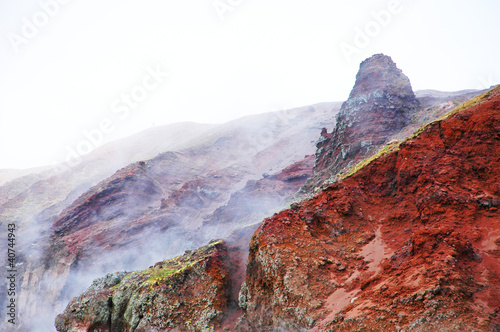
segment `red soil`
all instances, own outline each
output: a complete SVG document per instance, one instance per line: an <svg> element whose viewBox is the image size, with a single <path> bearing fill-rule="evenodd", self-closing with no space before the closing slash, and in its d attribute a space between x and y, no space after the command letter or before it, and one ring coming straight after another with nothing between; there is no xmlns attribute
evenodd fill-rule
<svg viewBox="0 0 500 332"><path fill-rule="evenodd" d="M492 331L500 327L500 87L488 93L477 103L443 120L432 123L418 136L401 144L399 150L378 158L352 176L332 185L316 196L265 220L252 239L246 277L247 289L242 292L247 308L241 329L263 329L281 327L289 331L307 328L315 330L350 330L385 331L411 328L415 331L477 330Z"/></svg>

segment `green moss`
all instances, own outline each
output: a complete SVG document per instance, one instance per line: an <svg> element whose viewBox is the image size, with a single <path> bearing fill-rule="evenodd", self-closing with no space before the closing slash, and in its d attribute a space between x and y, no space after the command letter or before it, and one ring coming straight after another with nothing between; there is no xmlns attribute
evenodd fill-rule
<svg viewBox="0 0 500 332"><path fill-rule="evenodd" d="M164 284L171 287L177 282L181 281L185 273L198 266L206 257L211 255L214 247L223 243L223 240L219 240L215 241L212 241L207 245L196 250L188 251L184 255L165 260L153 267L144 270L132 272L123 278L119 284L113 286L112 289L118 289L122 290L127 287L139 288L146 287L151 288L156 285Z"/></svg>
<svg viewBox="0 0 500 332"><path fill-rule="evenodd" d="M336 175L327 182L327 185L342 180L355 174L360 170L371 163L373 161L386 154L399 150L401 142L396 140L390 142L384 146L379 149L376 153L371 156L366 158L359 162L355 165L347 168L342 171Z"/></svg>
<svg viewBox="0 0 500 332"><path fill-rule="evenodd" d="M351 176L356 173L361 169L380 157L389 153L399 150L399 147L401 143L400 141L392 141L394 142L390 142L386 145L381 148L373 155L363 160L357 164L351 169L348 170L346 175L342 177L345 178Z"/></svg>
<svg viewBox="0 0 500 332"><path fill-rule="evenodd" d="M142 285L151 287L155 285L164 284L168 286L173 286L176 276L181 276L184 272L190 269L202 260L197 260L195 261L184 261L172 262L175 264L168 264L164 267L154 267L144 271L147 276L148 274L148 279Z"/></svg>
<svg viewBox="0 0 500 332"><path fill-rule="evenodd" d="M206 246L207 249L223 243L223 242L222 238L221 240L214 240L210 242L208 246Z"/></svg>
<svg viewBox="0 0 500 332"><path fill-rule="evenodd" d="M147 269L141 272L142 273L147 276L147 280L142 285L152 287L155 285L164 284L171 286L175 283L175 279L183 275L187 271L191 269L203 261L205 257L212 248L223 243L223 240L217 240L209 243L208 245L190 253L167 260L163 261L162 265Z"/></svg>

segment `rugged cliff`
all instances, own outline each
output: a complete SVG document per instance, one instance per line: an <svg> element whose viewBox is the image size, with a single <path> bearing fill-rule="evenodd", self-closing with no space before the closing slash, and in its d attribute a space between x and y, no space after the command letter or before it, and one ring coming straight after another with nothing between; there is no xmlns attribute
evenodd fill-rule
<svg viewBox="0 0 500 332"><path fill-rule="evenodd" d="M347 100L343 104L337 116L336 127L330 135L324 130L317 144L318 149L316 153L317 157L314 169L314 176L309 180L305 191L318 186L330 177L335 175L345 168L353 165L360 160L372 154L395 134L411 124L414 115L420 107L408 79L396 65L388 55L376 54L362 62L358 71L355 84Z"/></svg>
<svg viewBox="0 0 500 332"><path fill-rule="evenodd" d="M56 318L56 328L60 331L141 331L164 330L209 331L221 326L221 322L228 307L230 292L230 276L228 272L228 257L226 245L221 241L215 241L206 246L194 251L188 251L182 256L160 262L144 271L112 273L94 281L87 291L71 301L65 311Z"/></svg>
<svg viewBox="0 0 500 332"><path fill-rule="evenodd" d="M466 90L453 93L449 93L426 90L416 96L413 91L409 80L396 65L389 56L377 54L362 62L358 71L355 84L348 98L342 105L337 117L335 127L331 133L324 127L316 144L316 160L312 175L297 195L299 199L322 186L325 182L329 183L334 182L340 173L347 173L360 161L371 156L388 142L405 138L421 126L447 113L463 102L484 92Z"/></svg>
<svg viewBox="0 0 500 332"><path fill-rule="evenodd" d="M352 175L329 186L314 197L264 220L251 241L246 280L240 294L240 303L246 312L240 326L241 330L269 330L273 329L327 331L372 331L403 330L426 331L473 330L492 331L500 328L500 87L482 96L474 99L444 117L425 126L409 139L390 144L352 170Z"/></svg>
<svg viewBox="0 0 500 332"><path fill-rule="evenodd" d="M175 309L183 315L179 322L164 317L176 314L165 309L153 311L147 321L140 318L157 297L145 302L146 307L134 307L135 319L124 310L113 311L115 287L107 282L120 283L124 275L118 274L98 281L82 296L74 299L56 322L60 330L123 328L142 330L135 322L139 319L147 329L202 330L208 329L273 330L397 329L438 330L457 328L494 329L498 323L498 245L499 165L498 88L450 112L460 101L478 93L467 91L448 95L427 93L416 99L408 80L387 55L375 55L362 63L349 99L343 104L333 134L323 130L317 144L317 153L276 172L267 172L258 180L245 180L266 169L272 170L297 157L311 141L305 142L289 156L284 148L300 138L291 136L306 121L313 124L308 116L317 113L314 109L305 109L292 119L264 128L265 133L279 136L254 150L244 146L235 149L235 143L255 132L230 132L229 136L216 137L194 149L164 153L149 161L132 164L92 188L62 211L54 223L50 243L37 270L24 279L36 284L40 269L45 277L56 280L54 286L44 288L41 292L56 300L75 292L71 285L85 269L92 268L94 274L120 264L133 267L139 261L134 253L142 251L141 261L153 262L167 253L167 257L180 248L191 248L221 235L226 237L225 256L220 256L225 270L216 271L228 278L219 287L226 300L210 324L185 325L192 318L181 308ZM311 178L300 191L311 198L265 220L252 237L260 219L285 204L311 174ZM187 288L178 288L175 293L162 294L162 302L191 296ZM128 289L130 297L146 296L147 290L138 287ZM236 156L249 158L251 165L231 162ZM419 129L407 139L418 126L447 113L441 119ZM129 275L150 275L155 271L149 269ZM189 312L200 311L197 303ZM328 106L321 116L327 118Z"/></svg>

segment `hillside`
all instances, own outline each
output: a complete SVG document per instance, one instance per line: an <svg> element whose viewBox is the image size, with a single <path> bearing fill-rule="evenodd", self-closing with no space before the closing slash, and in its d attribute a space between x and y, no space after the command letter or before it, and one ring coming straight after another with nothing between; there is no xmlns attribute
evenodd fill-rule
<svg viewBox="0 0 500 332"><path fill-rule="evenodd" d="M500 129L500 88L497 88L467 103L447 116L424 127L412 138L383 149L379 156L350 176L330 186L314 197L266 219L256 232L251 242L246 281L241 291L241 304L246 310L241 329L264 329L282 327L289 331L307 329L314 331L359 331L401 330L430 331L472 330L490 331L500 329L500 278Z"/></svg>
<svg viewBox="0 0 500 332"><path fill-rule="evenodd" d="M239 295L240 312L231 309L234 290L235 257L224 243L218 242L141 271L111 275L95 281L87 291L72 301L55 322L59 331L107 329L198 331L212 330L267 331L283 330L290 331L403 331L491 331L500 328L499 308L500 246L500 144L500 87L471 101L442 118L420 129L412 138L390 145L361 166L355 173L329 186L314 197L265 219L252 237L245 281ZM207 298L202 305L192 290L200 286L196 278L203 278L209 268L210 272L198 293ZM197 273L199 256L215 260ZM207 249L214 245L223 250L214 254ZM203 293L212 288L210 295Z"/></svg>
<svg viewBox="0 0 500 332"><path fill-rule="evenodd" d="M392 99L366 101L347 127L342 117L353 113L351 100L343 104L333 136L358 138L349 141L336 139L328 149L319 139L314 171L310 157L256 180L250 180L240 189L217 189L205 185L228 186L228 174L217 174L213 183L204 175L187 182L167 196L161 194L165 164L155 165L158 161L175 163L183 154L168 153L151 160L128 166L75 201L55 222L51 249L47 266L57 266L57 257L76 257L69 270L76 275L82 271L77 266L92 266L91 257L112 253L114 249L134 246L150 260L165 253L165 246L181 248L199 243L221 234L226 238L225 270L219 277L230 278L224 283L225 304L208 320L196 318L203 326L193 326L183 307L173 312L163 309L133 309L149 316L147 328L169 329L180 330L228 329L246 331L283 329L287 331L380 330L489 330L499 328L498 242L494 235L499 233L500 127L500 87L472 100L418 130L408 138L409 131L422 121L446 113L471 92L432 96L422 102L413 97L408 81L386 56L374 56L375 63L385 63L395 77L367 83L362 63L351 97L363 99L364 94L389 87L390 96L405 94L401 102L412 115L403 115L404 124L392 129L391 121L383 122L384 111L397 109ZM60 331L73 331L71 327L79 321L87 328L99 320L99 329L113 329L120 324L134 330L133 317L115 313L115 323L102 323L100 312L92 309L96 288L92 287L71 303L57 320ZM360 155L359 150L339 163L322 164L328 151L335 151L339 146L356 144L368 133L380 140ZM251 238L259 217L284 204L311 174L316 177L315 194L306 191L309 198L265 219ZM160 280L156 295L169 303L173 298ZM137 215L124 214L127 194L133 197ZM134 258L126 255L110 256L112 260L118 258L133 268ZM158 234L170 234L164 244L151 242ZM82 302L91 304L77 315L75 305ZM161 319L176 312L183 317L177 321ZM361 128L366 134L344 135L353 128ZM97 294L118 294L105 285ZM175 296L191 297L181 285ZM225 204L217 200L217 192L226 192ZM132 275L148 275L152 270L145 270ZM108 302L112 308L115 295L110 295ZM381 120L367 122L365 117ZM202 308L196 307L189 312L198 312ZM185 260L191 251L178 259Z"/></svg>
<svg viewBox="0 0 500 332"><path fill-rule="evenodd" d="M321 128L334 120L340 103L324 103L290 110L256 115L217 125L180 124L150 130L134 137L106 145L90 154L81 164L63 171L52 170L17 178L0 187L0 198L5 199L0 211L2 223L14 222L18 227L19 249L18 261L21 288L19 302L24 324L34 324L51 331L56 312L62 310L68 301L83 290L91 280L105 273L117 270L143 268L157 261L200 246L222 233L229 234L237 224L207 228L203 231L195 232L212 213L227 203L233 193L243 188L248 181L259 181L264 173L271 174L266 183L282 183L283 187L272 201L262 213L277 211L283 207L284 201L302 185L306 178L300 177L294 181L273 180L273 175L314 152L314 142ZM146 161L134 161L140 157L145 157ZM1 295L0 304L7 298ZM137 251L145 254L138 258ZM26 325L19 328L30 329Z"/></svg>

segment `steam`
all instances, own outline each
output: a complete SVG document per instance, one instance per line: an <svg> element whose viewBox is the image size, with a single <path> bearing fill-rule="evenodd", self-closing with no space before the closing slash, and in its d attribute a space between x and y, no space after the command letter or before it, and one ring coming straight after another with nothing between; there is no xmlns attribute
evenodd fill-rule
<svg viewBox="0 0 500 332"><path fill-rule="evenodd" d="M189 124L173 127L174 134L167 135L158 130L143 136L141 145L130 147L134 140L105 146L89 154L81 165L68 169L59 169L35 182L15 200L8 200L0 212L2 223L15 221L20 227L18 248L22 249L21 266L19 276L19 311L20 330L54 331L54 320L72 298L84 292L93 280L111 272L141 270L159 261L183 254L185 250L191 250L204 245L212 239L227 238L240 247L239 260L243 269L247 253L246 243L251 236L247 229L255 229L265 215L251 215L226 224L202 225L204 221L219 207L228 203L231 194L244 187L248 180L256 180L262 177L262 173L274 173L314 151L314 143L324 123L332 118L332 103L311 107L252 116L217 126L204 126ZM149 158L175 145L178 152L171 154L161 154L144 165L145 171L139 181L127 183L126 195L117 198L122 204L114 204L112 200L102 207L94 225L94 237L78 254L66 252L67 242L60 247L54 246L52 224L63 210L93 186L97 185L117 170L149 154ZM166 209L160 209L160 200L168 198L185 183L191 183L187 198L181 195L181 199L194 199ZM171 141L142 151L145 146L168 136ZM245 202L251 205L260 203L256 200ZM201 186L195 186L197 179L201 179ZM5 299L0 297L0 305L5 305ZM0 192L9 188L2 185ZM277 206L273 213L283 207Z"/></svg>

